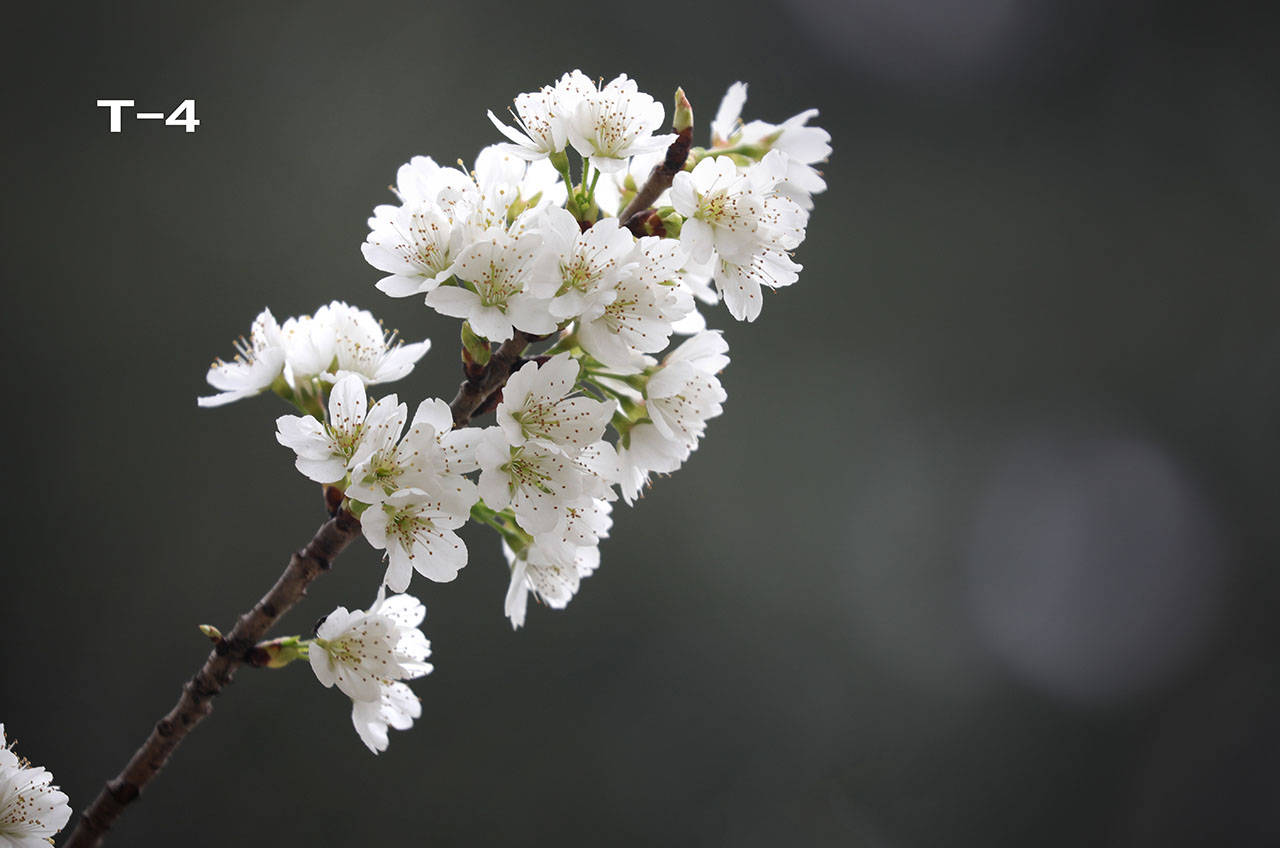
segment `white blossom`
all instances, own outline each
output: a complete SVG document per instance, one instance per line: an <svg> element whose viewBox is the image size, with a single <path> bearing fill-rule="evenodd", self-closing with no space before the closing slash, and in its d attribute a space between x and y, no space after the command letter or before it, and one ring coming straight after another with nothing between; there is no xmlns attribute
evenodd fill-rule
<svg viewBox="0 0 1280 853"><path fill-rule="evenodd" d="M785 172L785 155L772 151L761 161L741 172L731 158L725 156L702 159L692 172L677 174L672 189L672 202L677 211L687 218L682 226L681 241L694 265L709 264L717 287L735 319L752 321L758 317L762 304L761 285L777 288L795 282L800 267L785 254L803 241L806 217L799 204L775 191Z"/></svg>
<svg viewBox="0 0 1280 853"><path fill-rule="evenodd" d="M278 418L276 438L279 443L294 450L297 454L296 467L306 477L322 484L339 482L346 476L364 431L368 409L364 384L358 376L348 375L339 380L331 390L328 403L329 416L323 425L315 417L286 415ZM394 406L394 394L383 407Z"/></svg>
<svg viewBox="0 0 1280 853"><path fill-rule="evenodd" d="M713 147L751 146L765 148L786 155L785 174L780 189L781 194L793 199L805 210L812 209L812 196L827 189L825 181L813 165L827 160L831 153L830 134L822 128L808 125L809 120L819 115L817 109L806 110L777 125L757 120L742 124L740 116L747 97L747 84L738 82L731 85L723 98L711 127Z"/></svg>
<svg viewBox="0 0 1280 853"><path fill-rule="evenodd" d="M389 273L376 284L377 288L392 297L403 297L430 291L453 275L453 266L465 243L466 230L456 226L451 217L434 202L396 207L380 206L369 220L370 233L361 248L368 263L377 269Z"/></svg>
<svg viewBox="0 0 1280 853"><path fill-rule="evenodd" d="M536 209L563 203L568 193L554 168L547 162L528 164L512 154L510 146L490 146L480 151L472 172L441 166L429 157L416 157L399 169L395 191L402 205L378 205L368 223L370 232L361 249L368 263L389 274L378 282L379 289L395 298L430 292L450 279L463 252L479 240L509 231L518 232L523 227L507 220L518 207L528 208L536 196Z"/></svg>
<svg viewBox="0 0 1280 853"><path fill-rule="evenodd" d="M363 743L375 754L388 747L388 727L406 731L421 714L421 703L404 681L431 673L433 666L425 661L430 655L430 644L419 627L425 615L425 607L414 597L407 595L385 596L385 590L381 589L369 612L356 611L349 613L340 606L317 627L317 639L310 644L308 657L319 680L327 687L336 685L353 700L352 724Z"/></svg>
<svg viewBox="0 0 1280 853"><path fill-rule="evenodd" d="M615 448L605 440L599 440L583 448L574 460L583 475L582 486L584 494L596 499L612 501L617 499L612 487L619 481L620 465Z"/></svg>
<svg viewBox="0 0 1280 853"><path fill-rule="evenodd" d="M448 405L438 398L422 401L402 438L408 409L402 404L375 423L372 415L350 469L350 484L346 490L348 496L367 503L379 503L389 494L404 488L417 488L432 494L450 492L466 495L474 494L474 487L460 475L475 469L474 449L480 430L475 428L452 433L452 417L441 418L441 410L448 412Z"/></svg>
<svg viewBox="0 0 1280 853"><path fill-rule="evenodd" d="M623 74L597 90L586 92L573 110L568 123L568 137L574 148L602 172L611 173L625 169L627 158L666 149L675 138L674 134L653 135L654 131L662 126L665 114L663 106L649 95L639 91L635 82Z"/></svg>
<svg viewBox="0 0 1280 853"><path fill-rule="evenodd" d="M479 480L479 494L491 510L498 511L511 507L520 526L533 534L551 531L559 522L564 508L583 496L583 474L581 467L555 447L537 441L519 446L510 445L502 428L492 427L484 431L476 450L476 457L481 469Z"/></svg>
<svg viewBox="0 0 1280 853"><path fill-rule="evenodd" d="M303 389L310 389L333 364L336 353L336 325L333 321L331 307L326 305L318 308L315 313L287 318L282 325L281 337L284 343L285 355L284 377L288 386L296 392Z"/></svg>
<svg viewBox="0 0 1280 853"><path fill-rule="evenodd" d="M368 385L397 381L407 375L430 348L430 340L410 344L398 343L395 333L388 333L370 312L336 301L327 306L334 331L336 368L322 375L326 381L333 381L349 373L357 374Z"/></svg>
<svg viewBox="0 0 1280 853"><path fill-rule="evenodd" d="M567 502L560 510L560 518L555 527L537 537L544 545L556 542L568 548L598 544L599 540L607 536L612 524L611 514L612 504L617 498L614 488L621 476L621 468L617 452L611 444L602 440L585 447L573 460L581 475L582 493L577 499Z"/></svg>
<svg viewBox="0 0 1280 853"><path fill-rule="evenodd" d="M268 308L264 309L253 322L249 339L236 341L237 356L230 362L219 359L209 368L206 380L221 393L198 398L198 405L202 407L218 406L258 394L270 387L281 375L285 362L285 352L280 327Z"/></svg>
<svg viewBox="0 0 1280 853"><path fill-rule="evenodd" d="M544 86L537 92L519 94L514 100L514 110L512 114L518 127L505 125L489 110L488 116L497 129L512 142L505 149L524 159L537 160L565 150L568 134L568 119L584 96L595 91L595 86L579 70L562 76L555 86Z"/></svg>
<svg viewBox="0 0 1280 853"><path fill-rule="evenodd" d="M441 480L475 471L478 467L474 451L484 429L472 427L457 429L453 428L453 415L448 403L436 398L429 398L420 404L411 423L411 428L421 423L429 425L434 432L436 447L435 452L429 455L428 461L437 478Z"/></svg>
<svg viewBox="0 0 1280 853"><path fill-rule="evenodd" d="M652 422L641 422L630 429L626 439L620 442L617 451L620 470L618 484L624 501L631 506L639 497L650 482L650 473L668 474L678 470L690 454L691 449L681 441L664 437Z"/></svg>
<svg viewBox="0 0 1280 853"><path fill-rule="evenodd" d="M589 497L578 503L572 504L565 508L563 517L557 526L540 538L549 541L557 541L568 547L597 545L601 539L606 537L612 526L612 503L606 499Z"/></svg>
<svg viewBox="0 0 1280 853"><path fill-rule="evenodd" d="M394 298L430 291L450 276L453 264L463 248L478 236L468 220L481 205L481 194L473 176L456 168L439 166L431 157L417 156L399 168L394 190L402 205L378 205L368 223L370 233L361 248L366 259L373 267L391 274L378 281L378 288Z"/></svg>
<svg viewBox="0 0 1280 853"><path fill-rule="evenodd" d="M511 219L515 209L522 209L528 213L551 204L562 204L567 197L567 191L553 167L546 161L528 163L500 145L491 145L481 150L468 177L470 183L464 189L441 193L440 200L441 206L452 206L466 230L466 246L484 238L506 233L518 236L525 230L521 218ZM534 195L542 196L536 206L530 207Z"/></svg>
<svg viewBox="0 0 1280 853"><path fill-rule="evenodd" d="M66 824L72 813L67 797L58 786L52 784L52 775L44 767L32 766L13 751L5 737L4 725L0 722L0 847L30 848L51 846L53 838Z"/></svg>
<svg viewBox="0 0 1280 853"><path fill-rule="evenodd" d="M359 445L349 463L350 483L345 492L348 496L366 503L378 503L391 493L401 488L425 488L433 483L419 461L425 448L434 448L433 429L415 430L401 440L408 417L407 405L399 402L397 395L388 395L377 402L367 418Z"/></svg>
<svg viewBox="0 0 1280 853"><path fill-rule="evenodd" d="M673 206L684 219L680 238L692 261L704 262L715 252L721 257L737 262L746 262L768 236L760 234L760 220L763 213L763 204L753 184L729 156L705 157L689 172L681 172L675 176L671 189Z"/></svg>
<svg viewBox="0 0 1280 853"><path fill-rule="evenodd" d="M460 491L443 491L437 496L417 488L400 489L368 508L361 516L361 528L369 544L386 551L388 562L384 583L394 592L403 592L407 587L414 571L436 582L451 582L466 564L468 557L466 544L453 531L464 525L476 500L475 485L460 477Z"/></svg>
<svg viewBox="0 0 1280 853"><path fill-rule="evenodd" d="M502 234L476 242L465 251L455 266L455 276L471 286L441 286L426 295L426 304L442 314L467 320L476 334L497 342L510 339L514 327L531 334L548 334L556 330L558 323L549 313L549 300L537 298L525 291L530 272L537 258L541 240L535 235L527 233L518 237Z"/></svg>
<svg viewBox="0 0 1280 853"><path fill-rule="evenodd" d="M218 362L209 370L208 381L224 393L197 400L201 406L214 406L253 395L273 385L280 378L295 395L312 396L317 393L315 381L335 382L344 375L354 372L367 385L393 381L403 378L429 349L430 341L402 345L368 312L336 301L317 309L314 314L288 318L280 325L266 309L255 320L249 341L236 344L241 353L233 363Z"/></svg>
<svg viewBox="0 0 1280 853"><path fill-rule="evenodd" d="M630 232L620 227L617 218L603 218L583 232L574 216L562 208L547 208L537 229L543 241L541 260L533 269L529 284L530 293L543 298L551 298L550 311L558 320L579 316L587 307L589 299L599 293L609 294L613 285L625 269L636 242Z"/></svg>
<svg viewBox="0 0 1280 853"><path fill-rule="evenodd" d="M555 609L563 609L578 590L581 579L590 575L599 566L600 554L596 545L567 548L558 545L546 546L535 537L534 541L518 555L504 542L503 549L512 572L503 612L510 620L513 628L520 628L525 622L528 595L532 593L542 602Z"/></svg>
<svg viewBox="0 0 1280 853"><path fill-rule="evenodd" d="M783 251L769 248L752 257L745 264L736 264L724 259L717 259L715 282L731 315L738 320L754 321L760 314L762 307L762 285L776 289L796 282L802 267Z"/></svg>
<svg viewBox="0 0 1280 853"><path fill-rule="evenodd" d="M567 353L560 353L541 365L530 361L509 378L503 392L503 400L496 410L496 419L510 445L519 446L531 441L544 441L570 456L574 456L585 447L600 438L611 417L615 407L609 402L594 400L583 395L573 396L580 368L579 363Z"/></svg>
<svg viewBox="0 0 1280 853"><path fill-rule="evenodd" d="M636 367L643 363L643 354L661 351L667 346L674 325L693 311L693 300L689 293L680 287L679 271L684 260L682 246L678 241L654 237L645 237L637 241L620 277L611 290L598 292L590 297L578 323L578 338L584 350L609 367Z"/></svg>
<svg viewBox="0 0 1280 853"><path fill-rule="evenodd" d="M739 81L731 84L720 102L717 112L710 125L712 144L716 147L729 147L732 136L739 130L741 112L747 98L747 84Z"/></svg>
<svg viewBox="0 0 1280 853"><path fill-rule="evenodd" d="M421 702L408 686L400 682L382 683L378 699L370 702L354 702L351 717L354 728L364 744L375 754L386 750L389 744L388 727L403 731L411 728L414 720L421 716Z"/></svg>
<svg viewBox="0 0 1280 853"><path fill-rule="evenodd" d="M426 204L436 205L450 213L457 203L466 203L468 207L473 206L476 200L472 195L477 189L474 179L458 168L441 166L428 156L416 156L397 170L394 192L403 204L407 206ZM375 208L376 216L381 208Z"/></svg>
<svg viewBox="0 0 1280 853"><path fill-rule="evenodd" d="M668 474L678 470L698 444L704 432L707 420L720 414L726 396L716 374L728 364L727 345L719 331L704 331L688 339L670 353L656 369L649 369L643 397L647 418L631 427L617 446L617 482L624 500L630 505L640 496L653 473Z"/></svg>
<svg viewBox="0 0 1280 853"><path fill-rule="evenodd" d="M432 671L432 665L424 662L430 654L430 644L418 627L425 615L425 608L416 597L405 595L385 596L385 590L380 587L378 596L367 612L337 607L316 627L316 638L310 643L308 658L319 681L326 687L336 686L355 702L372 702L379 699L382 685L388 682L417 678Z"/></svg>
<svg viewBox="0 0 1280 853"><path fill-rule="evenodd" d="M660 434L665 438L682 442L691 450L695 449L705 429L706 421L721 414L726 395L716 375L729 363L727 344L719 332L706 331L688 339L668 355L660 367L649 378L645 387L645 402L647 414Z"/></svg>

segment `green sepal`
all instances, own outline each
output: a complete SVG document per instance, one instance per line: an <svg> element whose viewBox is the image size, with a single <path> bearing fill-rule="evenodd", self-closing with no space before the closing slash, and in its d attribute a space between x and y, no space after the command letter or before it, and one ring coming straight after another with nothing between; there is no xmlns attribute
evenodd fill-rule
<svg viewBox="0 0 1280 853"><path fill-rule="evenodd" d="M299 659L306 659L308 655L309 641L303 641L300 636L280 637L258 643L246 656L247 662L253 666L276 669L281 668Z"/></svg>
<svg viewBox="0 0 1280 853"><path fill-rule="evenodd" d="M475 333L468 322L463 322L461 329L461 336L462 346L473 362L481 366L488 364L492 353L489 342Z"/></svg>

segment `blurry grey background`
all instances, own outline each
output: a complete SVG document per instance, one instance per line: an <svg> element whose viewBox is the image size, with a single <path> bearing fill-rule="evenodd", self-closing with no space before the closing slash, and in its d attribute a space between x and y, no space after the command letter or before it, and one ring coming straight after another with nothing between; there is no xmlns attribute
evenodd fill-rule
<svg viewBox="0 0 1280 853"><path fill-rule="evenodd" d="M816 106L835 146L793 288L770 295L755 325L714 315L732 345L727 410L687 466L617 518L601 568L564 613L536 607L518 634L501 615L507 573L494 537L474 531L470 566L449 586L418 581L438 671L415 684L426 708L419 724L374 758L351 731L348 700L319 686L307 668L243 672L109 839L116 844L913 844L1278 843L1280 836L1276 482L1280 469L1280 346L1275 273L1280 235L1280 108L1276 13L1259 4L1012 0L814 0L547 6L473 3L83 4L11 11L4 37L3 339L8 542L0 583L0 720L82 809L121 766L208 651L196 623L232 624L324 518L319 496L273 439L274 399L198 411L205 369L267 304L282 318L339 297L436 346L397 393L449 397L456 386L455 322L378 293L358 247L398 165L417 153L450 163L499 138L483 114L572 67L609 78L623 71L664 102L684 84L705 130L728 83L750 81L747 115L777 121ZM373 549L357 542L280 629L302 633L335 605L366 606L381 575ZM96 98L130 98L156 112L196 98L199 132L131 120L111 135Z"/></svg>

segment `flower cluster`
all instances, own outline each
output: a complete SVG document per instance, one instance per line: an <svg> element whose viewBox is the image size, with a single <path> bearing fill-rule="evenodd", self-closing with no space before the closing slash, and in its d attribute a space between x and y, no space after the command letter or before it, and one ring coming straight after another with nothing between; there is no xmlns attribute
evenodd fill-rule
<svg viewBox="0 0 1280 853"><path fill-rule="evenodd" d="M0 723L0 847L44 847L52 844L52 837L64 827L72 813L67 796L56 786L52 784L52 775L42 767L34 767L17 755L5 737L4 726Z"/></svg>
<svg viewBox="0 0 1280 853"><path fill-rule="evenodd" d="M574 70L538 90L515 96L509 123L488 112L505 140L482 150L469 170L418 155L399 168L393 189L398 203L375 207L361 252L382 275L376 288L392 297L418 296L437 313L462 320L463 358L468 378L483 377L500 350L519 344L515 364L502 363L504 384L479 410L495 412L492 426L466 427L474 411L455 412L441 399L426 399L412 412L394 393L372 400L366 388L407 374L429 343L398 345L369 314L337 302L279 326L267 311L258 317L235 362L214 364L208 381L222 393L199 401L211 406L271 389L300 409L277 420L277 441L294 451L298 470L306 477L341 490L371 545L385 552L386 567L377 601L367 612L336 609L319 628L308 654L320 682L340 687L354 702L353 723L370 749L385 749L388 727L407 728L420 712L419 702L401 681L429 672L418 601L403 594L416 574L436 582L451 582L468 561L468 548L456 531L471 519L496 531L511 572L504 612L515 628L525 624L530 596L553 608L564 608L597 567L617 499L633 504L657 474L671 474L684 465L727 399L718 375L730 363L724 335L709 328L702 312L722 299L734 319L753 321L761 314L764 290L793 284L801 268L791 257L804 238L814 195L826 188L816 166L830 154L828 133L808 123L817 111L806 111L778 125L740 119L747 86L735 82L719 107L706 148L692 147L692 107L678 90L671 132L663 132L665 109L624 74L605 84Z"/></svg>
<svg viewBox="0 0 1280 853"><path fill-rule="evenodd" d="M425 608L415 597L401 594L387 598L382 588L368 611L351 611L339 606L318 625L307 655L317 678L326 687L338 686L353 702L352 722L362 741L374 753L386 750L388 743L388 727L405 730L421 715L421 705L415 694L402 682L429 674L433 667L424 661L430 656L430 644L418 627L425 616Z"/></svg>
<svg viewBox="0 0 1280 853"><path fill-rule="evenodd" d="M354 375L367 385L396 381L407 375L430 347L429 341L405 345L398 342L370 313L337 301L318 308L314 315L288 318L281 326L267 308L252 323L250 337L236 342L237 354L232 361L218 360L209 369L206 381L221 393L197 399L201 407L219 406L272 389L304 410L342 376Z"/></svg>

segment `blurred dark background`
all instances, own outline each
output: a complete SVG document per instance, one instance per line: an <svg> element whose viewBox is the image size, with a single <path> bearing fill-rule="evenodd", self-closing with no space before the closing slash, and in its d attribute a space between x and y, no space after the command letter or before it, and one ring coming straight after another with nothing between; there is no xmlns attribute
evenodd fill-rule
<svg viewBox="0 0 1280 853"><path fill-rule="evenodd" d="M1280 349L1275 272L1280 241L1280 25L1274 5L1043 0L812 0L597 6L472 3L83 4L11 10L4 38L3 340L8 542L0 588L0 720L82 809L126 760L208 650L196 623L228 625L263 592L324 516L319 496L273 439L274 399L198 411L205 369L267 304L282 318L340 297L436 347L397 393L449 397L456 385L455 322L380 294L359 251L367 215L411 154L451 162L499 139L483 113L573 67L608 78L625 71L662 101L684 84L705 130L728 83L750 81L746 116L776 121L816 106L835 146L793 288L771 295L757 324L713 316L732 344L727 410L686 467L617 519L601 568L564 613L536 607L518 634L502 618L506 571L496 539L475 530L470 566L449 586L418 581L438 671L415 684L426 711L377 758L354 735L345 696L321 688L307 668L244 672L109 839L116 844L1264 844L1280 842L1277 480L1280 475ZM373 550L358 542L280 628L302 633L335 605L367 606L381 573ZM197 100L198 133L134 120L112 135L97 98L133 98L144 112Z"/></svg>

